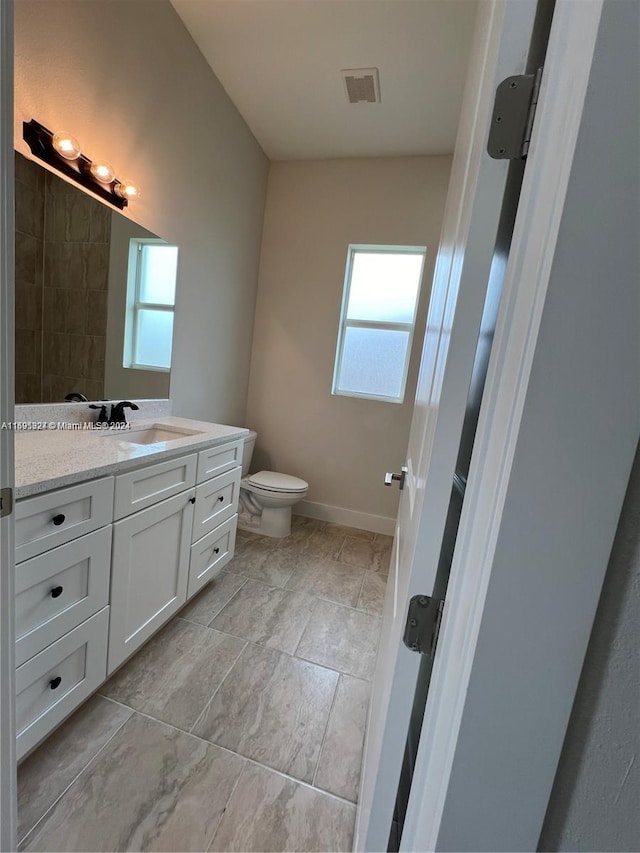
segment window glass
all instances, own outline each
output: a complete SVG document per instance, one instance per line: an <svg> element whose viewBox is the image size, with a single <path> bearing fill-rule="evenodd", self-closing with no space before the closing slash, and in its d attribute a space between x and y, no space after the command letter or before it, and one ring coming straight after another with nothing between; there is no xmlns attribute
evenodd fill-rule
<svg viewBox="0 0 640 853"><path fill-rule="evenodd" d="M349 319L371 320L412 323L420 284L423 259L423 254L392 254L357 252L353 258L347 315Z"/></svg>
<svg viewBox="0 0 640 853"><path fill-rule="evenodd" d="M177 269L177 247L164 245L143 244L141 248L141 258L139 299L141 302L168 305L173 305L175 301L176 275Z"/></svg>
<svg viewBox="0 0 640 853"><path fill-rule="evenodd" d="M418 247L349 246L342 309L339 328L332 390L334 394L363 397L392 402L403 402L413 334L422 278L425 248Z"/></svg>
<svg viewBox="0 0 640 853"><path fill-rule="evenodd" d="M127 291L127 304L123 353L123 367L134 369L169 371L171 362L174 310L177 270L178 248L157 240L132 238L129 245L129 257Z"/></svg>
<svg viewBox="0 0 640 853"><path fill-rule="evenodd" d="M171 363L171 357L173 326L173 312L159 311L151 309L139 309L138 314L138 321L136 341L135 364L169 368Z"/></svg>
<svg viewBox="0 0 640 853"><path fill-rule="evenodd" d="M354 327L346 328L343 354L338 382L340 389L344 392L352 392L377 396L396 397L401 395L405 361L410 335L409 331L399 331Z"/></svg>

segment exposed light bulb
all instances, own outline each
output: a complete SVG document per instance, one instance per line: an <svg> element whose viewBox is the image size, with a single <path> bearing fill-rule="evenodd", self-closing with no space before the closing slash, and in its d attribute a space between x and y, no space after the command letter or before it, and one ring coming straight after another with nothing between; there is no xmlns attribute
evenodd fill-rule
<svg viewBox="0 0 640 853"><path fill-rule="evenodd" d="M142 196L139 189L132 181L125 179L118 181L115 187L115 191L119 196L128 200L134 199L138 199Z"/></svg>
<svg viewBox="0 0 640 853"><path fill-rule="evenodd" d="M114 180L115 172L113 168L107 163L100 161L93 161L90 168L90 171L94 178L103 183L110 183Z"/></svg>
<svg viewBox="0 0 640 853"><path fill-rule="evenodd" d="M81 149L77 140L70 134L63 132L59 132L54 134L52 142L54 149L64 158L70 160L74 160L78 158L81 153Z"/></svg>

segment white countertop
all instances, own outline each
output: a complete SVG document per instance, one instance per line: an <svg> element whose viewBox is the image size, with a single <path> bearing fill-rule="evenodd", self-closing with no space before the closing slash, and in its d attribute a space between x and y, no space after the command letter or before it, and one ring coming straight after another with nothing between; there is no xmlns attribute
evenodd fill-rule
<svg viewBox="0 0 640 853"><path fill-rule="evenodd" d="M142 445L121 440L115 430L81 430L51 429L17 431L15 439L15 495L17 499L110 474L115 474L243 437L248 433L248 429L170 416L133 421L130 426L131 432L155 426L197 431L174 440Z"/></svg>

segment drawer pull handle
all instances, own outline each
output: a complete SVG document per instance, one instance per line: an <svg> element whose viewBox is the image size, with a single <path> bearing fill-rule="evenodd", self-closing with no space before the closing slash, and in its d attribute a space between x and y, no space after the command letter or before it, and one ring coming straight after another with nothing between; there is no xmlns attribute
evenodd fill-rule
<svg viewBox="0 0 640 853"><path fill-rule="evenodd" d="M49 682L50 689L53 690L57 689L60 685L62 681L62 677L58 676L54 678Z"/></svg>
<svg viewBox="0 0 640 853"><path fill-rule="evenodd" d="M224 500L224 496L222 495L220 496L219 496L217 500L220 502L223 502Z"/></svg>
<svg viewBox="0 0 640 853"><path fill-rule="evenodd" d="M213 549L213 553L216 554L218 554L221 548L217 547Z"/></svg>
<svg viewBox="0 0 640 853"><path fill-rule="evenodd" d="M63 524L64 523L66 518L64 514L60 513L60 514L55 515L52 520L52 521L55 526L59 526Z"/></svg>
<svg viewBox="0 0 640 853"><path fill-rule="evenodd" d="M52 587L50 594L52 598L57 598L62 594L63 590L63 586L57 586L53 588Z"/></svg>
<svg viewBox="0 0 640 853"><path fill-rule="evenodd" d="M191 497L189 500L189 501L191 504L195 504L196 500L196 498L195 497Z"/></svg>

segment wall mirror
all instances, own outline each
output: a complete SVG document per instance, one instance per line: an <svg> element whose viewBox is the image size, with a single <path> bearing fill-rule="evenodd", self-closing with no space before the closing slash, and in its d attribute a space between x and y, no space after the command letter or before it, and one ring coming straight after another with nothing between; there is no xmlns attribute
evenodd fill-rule
<svg viewBox="0 0 640 853"><path fill-rule="evenodd" d="M82 394L89 400L169 397L169 388L178 249L42 166L16 152L16 290L15 403L60 403L70 391Z"/></svg>

